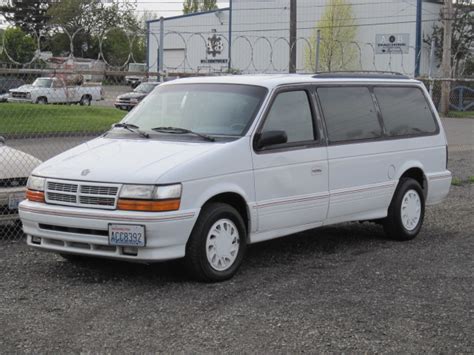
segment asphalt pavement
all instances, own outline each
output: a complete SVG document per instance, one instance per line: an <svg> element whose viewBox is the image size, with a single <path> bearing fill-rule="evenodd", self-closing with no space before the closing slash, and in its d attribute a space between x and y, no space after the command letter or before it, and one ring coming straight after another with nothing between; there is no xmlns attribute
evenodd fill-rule
<svg viewBox="0 0 474 355"><path fill-rule="evenodd" d="M102 260L71 263L54 254L44 253L29 248L22 242L0 244L0 330L0 353L63 353L68 352L99 353L219 353L223 352L248 353L474 353L474 281L474 202L474 185L467 180L474 175L473 137L467 133L474 121L446 119L445 124L450 146L449 168L461 181L460 186L452 186L449 197L441 204L427 208L424 225L419 236L410 242L396 242L386 239L380 226L369 223L348 223L313 230L250 246L242 268L232 280L217 284L202 284L190 280L178 261L147 265L139 265ZM44 142L22 142L19 146L34 153ZM57 139L53 145L63 146Z"/></svg>
<svg viewBox="0 0 474 355"><path fill-rule="evenodd" d="M177 261L150 265L139 265L101 260L73 263L63 260L59 256L30 249L23 243L7 243L0 248L1 277L0 282L0 330L0 353L84 352L131 353L157 352L212 353L230 352L261 353L339 352L353 353L473 353L473 257L473 184L464 183L452 188L449 198L442 204L428 208L423 228L418 238L408 242L396 242L385 239L381 226L368 223L351 223L318 229L251 246L240 271L232 280L218 284L200 284L189 279ZM468 152L455 152L456 162L469 160ZM451 168L457 173L457 165Z"/></svg>

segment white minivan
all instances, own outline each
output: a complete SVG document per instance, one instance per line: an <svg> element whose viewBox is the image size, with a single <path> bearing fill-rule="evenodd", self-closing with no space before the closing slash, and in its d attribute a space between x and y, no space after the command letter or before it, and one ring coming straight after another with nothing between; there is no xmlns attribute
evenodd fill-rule
<svg viewBox="0 0 474 355"><path fill-rule="evenodd" d="M423 84L400 75L372 74L275 75L210 77L181 79L160 85L118 124L104 135L50 159L34 170L28 182L27 199L20 204L20 214L29 245L39 249L56 252L67 258L90 256L141 262L151 262L182 258L196 278L205 281L220 281L230 278L241 265L247 245L330 224L351 221L374 221L383 225L387 235L393 239L408 240L416 236L422 227L425 206L443 201L449 191L452 175L447 169L447 142L440 120Z"/></svg>

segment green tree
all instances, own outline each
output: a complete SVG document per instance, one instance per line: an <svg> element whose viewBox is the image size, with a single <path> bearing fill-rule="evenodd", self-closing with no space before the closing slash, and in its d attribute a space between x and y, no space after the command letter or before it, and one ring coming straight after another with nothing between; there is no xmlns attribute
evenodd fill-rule
<svg viewBox="0 0 474 355"><path fill-rule="evenodd" d="M461 77L464 75L473 75L472 62L474 59L474 54L472 50L474 46L474 5L471 0L457 0L454 6L454 13L452 27L452 59L453 77ZM443 48L444 28L440 25L433 25L433 31L431 35L424 37L424 42L430 46L433 38L435 39L435 54L441 63ZM439 18L442 19L442 11Z"/></svg>
<svg viewBox="0 0 474 355"><path fill-rule="evenodd" d="M310 39L311 47L306 49L305 55L306 69L310 71L315 71L315 58L317 34L317 28L321 31L321 37L319 57L319 71L331 71L355 69L357 56L357 50L354 44L357 30L355 18L353 13L352 6L345 0L329 0L320 19L317 24Z"/></svg>
<svg viewBox="0 0 474 355"><path fill-rule="evenodd" d="M10 0L6 2L6 4L0 7L0 11L6 19L17 27L22 29L24 32L32 34L42 34L47 28L49 18L47 12L51 4L51 0Z"/></svg>
<svg viewBox="0 0 474 355"><path fill-rule="evenodd" d="M214 10L218 9L217 2L217 0L185 0L183 3L183 13L185 14L201 12Z"/></svg>
<svg viewBox="0 0 474 355"><path fill-rule="evenodd" d="M36 43L33 37L25 32L20 28L12 27L4 31L3 36L4 36L3 40L4 46L3 51L0 55L0 60L7 62L11 61L9 57L15 61L22 64L30 62L34 58L37 47Z"/></svg>
<svg viewBox="0 0 474 355"><path fill-rule="evenodd" d="M203 11L209 11L218 9L217 2L217 0L202 0L201 4L200 5L200 10Z"/></svg>
<svg viewBox="0 0 474 355"><path fill-rule="evenodd" d="M199 12L199 0L185 0L183 4L183 14L187 14Z"/></svg>
<svg viewBox="0 0 474 355"><path fill-rule="evenodd" d="M128 2L115 2L111 4L95 0L63 0L53 4L48 11L51 26L58 26L66 31L70 36L74 35L73 47L74 55L89 58L97 58L100 51L100 40L108 36L111 31L110 37L118 38L118 32L110 29L123 29L124 31L135 32L140 29L140 23L134 15L135 6ZM55 53L70 53L70 40L64 43L64 36L56 35L56 37L63 41L60 43L54 42L54 37L52 37L48 48ZM119 46L111 46L109 42L108 55L112 56L112 49L118 50L117 56L121 59L121 46L130 46L128 39Z"/></svg>

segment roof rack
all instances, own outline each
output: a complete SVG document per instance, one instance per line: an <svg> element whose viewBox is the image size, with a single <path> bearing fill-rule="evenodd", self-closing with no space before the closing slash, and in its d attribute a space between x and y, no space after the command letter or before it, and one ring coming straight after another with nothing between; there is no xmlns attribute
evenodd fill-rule
<svg viewBox="0 0 474 355"><path fill-rule="evenodd" d="M411 79L408 76L398 72L386 71L337 71L333 72L320 72L313 75L313 78L358 78L379 79Z"/></svg>

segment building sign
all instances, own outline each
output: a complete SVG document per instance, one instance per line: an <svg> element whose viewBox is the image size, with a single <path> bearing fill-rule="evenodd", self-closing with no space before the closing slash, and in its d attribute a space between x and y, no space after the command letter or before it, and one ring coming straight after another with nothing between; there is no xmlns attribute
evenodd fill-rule
<svg viewBox="0 0 474 355"><path fill-rule="evenodd" d="M215 32L212 36L208 37L207 42L207 46L206 51L208 58L201 60L201 64L224 64L228 63L228 59L222 58L217 58L224 53L225 47L223 38Z"/></svg>
<svg viewBox="0 0 474 355"><path fill-rule="evenodd" d="M393 34L376 34L376 40L375 38L376 46L376 54L407 54L409 51L409 33Z"/></svg>

